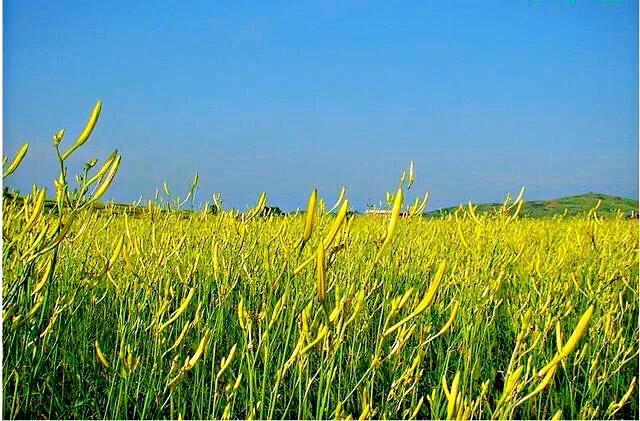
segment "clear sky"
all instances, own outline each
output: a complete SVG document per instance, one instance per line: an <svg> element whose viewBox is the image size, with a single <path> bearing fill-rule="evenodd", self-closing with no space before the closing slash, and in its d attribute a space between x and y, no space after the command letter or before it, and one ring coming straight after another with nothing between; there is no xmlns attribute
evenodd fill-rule
<svg viewBox="0 0 640 421"><path fill-rule="evenodd" d="M212 192L221 192L226 206L244 208L255 201L262 190L267 191L270 203L289 210L304 206L313 186L331 203L345 184L354 207L363 209L369 200L378 202L396 183L411 159L416 162L416 192L431 192L431 209L468 201L496 201L525 185L528 199L550 198L593 191L630 197L638 196L638 2L599 0L351 2L346 1L290 2L260 1L4 1L4 153L12 156L23 141L31 142L29 156L8 184L27 191L32 183L49 184L56 174L51 137L61 127L68 131L64 142L70 144L80 132L97 98L104 100L102 116L92 138L70 163L73 170L92 157L105 157L117 147L123 155L123 165L108 198L123 201L152 197L165 179L174 192L185 193L196 170L201 175L200 200L207 200Z"/></svg>

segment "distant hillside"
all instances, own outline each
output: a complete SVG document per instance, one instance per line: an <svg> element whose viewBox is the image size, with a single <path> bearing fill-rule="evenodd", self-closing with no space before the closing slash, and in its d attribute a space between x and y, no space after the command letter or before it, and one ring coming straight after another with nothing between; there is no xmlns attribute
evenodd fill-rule
<svg viewBox="0 0 640 421"><path fill-rule="evenodd" d="M602 201L598 211L598 216L615 216L619 209L627 216L638 215L639 209L639 202L632 199L589 192L591 193L548 200L525 201L520 215L535 218L543 218L563 214L566 210L568 216L583 214L594 208L598 200ZM146 206L136 206L128 204L99 202L92 205L93 209L100 210L108 209L112 212L119 213L128 213L134 215L142 215L146 210ZM455 211L458 206L439 209L425 213L424 216L431 217L438 217L445 216ZM501 207L503 203L486 203L482 204L475 204L478 212L486 212ZM286 214L277 207L267 207L265 213L279 215ZM56 207L55 201L48 198L45 202L45 208L55 211ZM4 199L14 199L14 194L6 191L2 194ZM181 209L177 211L185 215L193 211L188 209ZM164 207L163 211L177 212L176 210L170 210ZM352 214L360 214L355 211L351 211Z"/></svg>
<svg viewBox="0 0 640 421"><path fill-rule="evenodd" d="M614 216L619 209L625 214L629 216L638 213L638 201L631 199L590 192L586 194L571 196L549 200L545 200L525 201L521 213L524 216L536 218L553 217L551 216L562 214L566 211L569 216L585 213L597 205L598 200L602 201L598 213L601 216ZM458 207L449 207L429 212L425 215L430 216L444 216L455 211ZM477 204L477 211L484 212L503 206L500 203Z"/></svg>

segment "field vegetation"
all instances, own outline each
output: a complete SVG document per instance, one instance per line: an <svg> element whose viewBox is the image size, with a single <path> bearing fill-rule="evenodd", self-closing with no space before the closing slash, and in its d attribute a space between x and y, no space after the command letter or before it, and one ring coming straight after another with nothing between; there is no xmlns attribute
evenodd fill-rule
<svg viewBox="0 0 640 421"><path fill-rule="evenodd" d="M3 200L3 380L3 418L430 418L434 419L575 418L585 419L638 418L638 223L622 213L610 218L600 217L597 205L585 215L535 219L525 216L523 194L485 212L471 205L457 209L442 218L422 218L428 197L413 193L415 172L412 164L394 192L388 194L389 215L377 218L351 215L345 189L336 202L326 203L317 191L310 192L306 213L278 216L266 213L267 194L260 195L254 208L242 214L212 202L196 213L175 211L192 197L174 200L165 184L163 201L157 198L131 214L107 207L98 213L95 208L117 175L121 160L117 150L101 163L90 161L75 178L69 175L68 158L88 140L101 112L99 102L76 142L64 142L64 130L53 137L60 168L53 193L35 186L30 194ZM5 166L4 177L6 183L27 154L27 146ZM56 206L44 207L50 195Z"/></svg>

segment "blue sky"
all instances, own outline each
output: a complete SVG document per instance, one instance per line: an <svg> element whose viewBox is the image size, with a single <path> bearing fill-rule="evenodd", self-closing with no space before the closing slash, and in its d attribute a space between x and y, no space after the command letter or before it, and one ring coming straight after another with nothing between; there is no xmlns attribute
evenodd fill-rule
<svg viewBox="0 0 640 421"><path fill-rule="evenodd" d="M267 191L270 203L289 210L304 206L312 187L331 203L345 184L355 208L363 209L368 201L376 202L397 185L400 174L414 159L417 173L416 193L431 192L430 209L470 201L496 201L525 185L530 200L595 191L631 197L638 197L638 8L636 1L533 1L297 2L181 1L4 1L4 152L12 156L23 141L31 142L30 155L8 183L25 191L34 183L50 185L57 171L50 136L62 127L68 132L64 141L70 144L80 132L97 98L104 100L102 116L92 138L69 164L73 170L92 157L104 158L117 147L123 155L122 168L107 198L123 201L152 197L165 179L174 192L186 191L196 170L201 175L200 200L208 200L212 192L221 192L226 205L243 208L255 201L261 191Z"/></svg>

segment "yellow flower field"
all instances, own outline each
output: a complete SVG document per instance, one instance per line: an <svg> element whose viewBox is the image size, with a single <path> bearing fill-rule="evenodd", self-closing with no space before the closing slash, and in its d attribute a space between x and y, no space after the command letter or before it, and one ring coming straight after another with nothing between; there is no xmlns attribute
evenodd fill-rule
<svg viewBox="0 0 640 421"><path fill-rule="evenodd" d="M54 193L37 187L28 195L3 199L3 416L7 418L376 418L487 419L491 418L580 419L638 418L638 222L623 218L600 218L597 209L582 217L521 218L522 197L507 201L500 211L480 214L470 205L445 218L422 218L426 199L412 190L413 164L388 201L390 213L382 217L351 215L345 192L337 203L324 203L321 192L311 192L307 212L280 216L266 214L267 194L246 214L219 208L184 213L152 200L141 207L96 207L116 175L122 160L116 151L103 163L91 163L74 179L64 169L67 158L87 141L101 112L98 103L83 134L74 142L63 142L63 131L54 137L61 168ZM28 155L27 150L5 166L5 183Z"/></svg>

